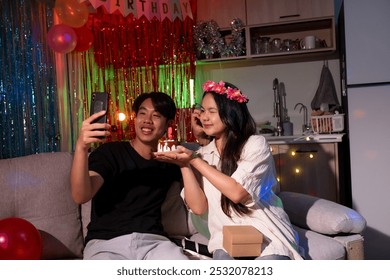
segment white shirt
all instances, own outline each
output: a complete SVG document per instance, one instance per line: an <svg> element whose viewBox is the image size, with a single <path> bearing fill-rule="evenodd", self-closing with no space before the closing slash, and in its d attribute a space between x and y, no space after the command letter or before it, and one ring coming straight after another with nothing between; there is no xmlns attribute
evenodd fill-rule
<svg viewBox="0 0 390 280"><path fill-rule="evenodd" d="M263 136L257 135L252 135L244 146L236 171L230 176L243 186L253 198L244 204L254 211L248 215L239 216L232 209L230 218L222 211L221 204L221 192L216 188L203 176L204 189L208 202L208 226L210 233L210 238L208 246L210 253L217 249L223 249L223 239L222 230L224 225L252 225L260 231L264 237L261 256L275 254L288 256L292 259L302 259L298 252L298 244L296 232L293 229L288 217L283 208L280 198L274 194L274 190L277 186L275 167L272 155L268 144ZM206 146L199 149L198 153L202 155L203 160L216 167L220 170L220 157L214 140Z"/></svg>

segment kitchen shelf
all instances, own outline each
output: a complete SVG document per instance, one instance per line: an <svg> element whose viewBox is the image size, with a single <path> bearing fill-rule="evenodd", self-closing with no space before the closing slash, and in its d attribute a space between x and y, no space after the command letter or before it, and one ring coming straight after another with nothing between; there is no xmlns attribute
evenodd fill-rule
<svg viewBox="0 0 390 280"><path fill-rule="evenodd" d="M342 141L342 137L344 136L344 133L341 133L337 134L314 134L304 135L282 136L265 136L266 139L269 144L295 144L322 143L338 143Z"/></svg>
<svg viewBox="0 0 390 280"><path fill-rule="evenodd" d="M328 59L336 53L336 42L334 17L330 16L320 18L308 19L300 21L293 21L249 26L245 26L245 50L244 55L232 57L220 57L218 54L209 59L198 58L198 62L212 63L210 62L233 61L249 59L264 60L303 60L307 59L311 60L316 59ZM313 35L317 37L323 45L317 48L307 50L305 49L299 49L292 51L282 51L262 53L255 53L255 43L257 38L262 37L269 37L270 41L275 38L279 38L282 42L286 39L296 40L300 40L309 35ZM220 34L228 34L226 30L222 30Z"/></svg>

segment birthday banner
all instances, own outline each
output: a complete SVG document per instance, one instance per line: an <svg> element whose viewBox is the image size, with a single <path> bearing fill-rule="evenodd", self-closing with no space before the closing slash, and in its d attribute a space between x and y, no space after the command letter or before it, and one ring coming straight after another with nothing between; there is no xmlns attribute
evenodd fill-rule
<svg viewBox="0 0 390 280"><path fill-rule="evenodd" d="M118 11L125 17L129 15L129 14L133 14L135 18L139 18L145 16L149 20L155 18L162 21L167 18L172 21L176 19L185 20L186 17L193 19L193 16L190 3L190 0L80 0L80 3L85 2L89 2L96 9L102 6L110 13L114 13Z"/></svg>

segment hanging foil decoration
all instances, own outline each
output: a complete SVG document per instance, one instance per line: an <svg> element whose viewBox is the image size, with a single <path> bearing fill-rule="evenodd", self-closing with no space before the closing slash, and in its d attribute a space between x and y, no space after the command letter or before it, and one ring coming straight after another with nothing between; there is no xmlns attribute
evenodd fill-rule
<svg viewBox="0 0 390 280"><path fill-rule="evenodd" d="M231 34L226 36L225 35L224 46L222 47L221 56L223 57L227 57L244 55L245 49L244 26L243 22L239 19L237 18L232 20L231 25Z"/></svg>
<svg viewBox="0 0 390 280"><path fill-rule="evenodd" d="M38 0L32 1L22 0L10 1L1 1L0 8L0 65L2 69L0 75L0 157L5 158L50 151L73 151L82 122L89 114L91 94L95 91L106 91L110 93L109 121L113 126L113 137L107 140L122 140L134 137L134 115L131 109L134 100L142 91L162 91L172 96L178 108L190 108L195 97L190 95L190 81L195 75L195 56L193 50L193 20L187 16L184 20L149 20L145 18L135 19L130 14L127 18L117 14L108 14L102 7L89 14L86 26L93 34L93 47L62 54L50 49L47 44L48 30L55 24L62 23L53 10L55 0ZM120 123L118 113L124 113L128 118Z"/></svg>
<svg viewBox="0 0 390 280"><path fill-rule="evenodd" d="M55 92L56 84L53 58L46 44L46 36L48 28L52 23L52 2L46 1L14 0L1 1L0 8L0 139L0 158L8 158L43 152L57 151L59 147L59 141L57 113L57 101Z"/></svg>
<svg viewBox="0 0 390 280"><path fill-rule="evenodd" d="M217 23L213 20L209 21L201 21L196 24L194 28L194 40L197 52L197 59L208 59L222 57L228 57L244 55L245 53L244 23L238 18L232 20L231 25L231 31L224 30L223 32L224 36L222 36Z"/></svg>
<svg viewBox="0 0 390 280"><path fill-rule="evenodd" d="M192 113L192 108L181 108L183 109L178 109L177 112L175 122L175 138L180 142L195 142L196 140L192 133L191 117Z"/></svg>
<svg viewBox="0 0 390 280"><path fill-rule="evenodd" d="M219 30L218 24L213 20L209 21L201 21L196 24L194 28L194 39L197 51L198 51L198 58L202 58L202 54L207 59L213 58L214 54L220 54L224 47L224 41Z"/></svg>
<svg viewBox="0 0 390 280"><path fill-rule="evenodd" d="M58 83L61 108L65 108L62 114L62 134L67 135L62 144L62 148L67 144L67 150L74 151L74 145L81 126L82 120L89 116L89 110L91 94L95 91L105 91L110 94L109 109L109 123L113 126L112 137L107 141L124 140L134 138L134 113L132 107L134 99L142 92L161 91L170 95L174 100L178 108L188 108L192 107L190 92L190 79L194 79L195 71L195 57L193 43L193 20L188 17L184 20L171 21L167 19L162 21L155 19L149 20L144 17L137 19L131 13L126 17L120 14L109 14L104 7L99 7L94 13L90 13L87 26L93 33L93 47L85 52L78 53L72 52L66 55L61 56L66 67L58 67L57 76L66 77L67 83ZM127 117L121 122L118 117L121 112Z"/></svg>

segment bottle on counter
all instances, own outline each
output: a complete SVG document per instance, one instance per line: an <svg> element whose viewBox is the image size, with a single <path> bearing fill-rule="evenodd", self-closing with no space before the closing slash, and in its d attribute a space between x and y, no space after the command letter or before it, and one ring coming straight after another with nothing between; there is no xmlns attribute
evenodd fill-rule
<svg viewBox="0 0 390 280"><path fill-rule="evenodd" d="M282 123L283 131L283 136L292 136L293 134L293 124L289 119L287 120Z"/></svg>

